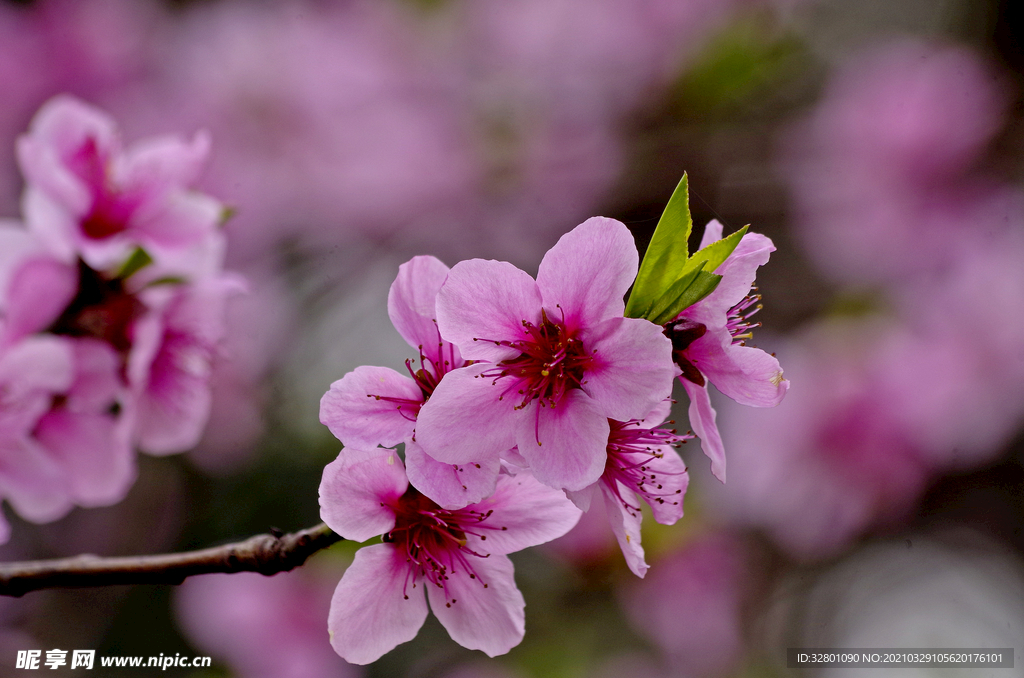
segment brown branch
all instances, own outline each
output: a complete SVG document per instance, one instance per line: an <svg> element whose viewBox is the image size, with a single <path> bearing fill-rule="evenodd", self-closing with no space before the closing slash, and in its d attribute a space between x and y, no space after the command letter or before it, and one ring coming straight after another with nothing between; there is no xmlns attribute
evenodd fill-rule
<svg viewBox="0 0 1024 678"><path fill-rule="evenodd" d="M185 553L105 558L87 554L69 558L0 564L0 595L20 597L26 592L48 588L73 588L131 584L180 584L189 576L212 573L258 572L267 576L290 570L303 564L310 555L343 539L322 523L314 527L285 535L260 534L239 542Z"/></svg>

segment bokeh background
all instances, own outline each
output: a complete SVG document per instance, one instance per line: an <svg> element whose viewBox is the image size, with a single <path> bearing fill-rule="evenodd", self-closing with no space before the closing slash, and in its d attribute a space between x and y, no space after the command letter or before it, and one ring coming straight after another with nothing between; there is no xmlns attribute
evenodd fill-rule
<svg viewBox="0 0 1024 678"><path fill-rule="evenodd" d="M0 675L13 675L17 649L97 649L100 655L213 655L214 668L176 674L197 678L299 678L401 676L428 678L784 676L786 647L1016 647L1016 669L906 670L903 675L1024 676L1024 156L1022 12L1013 0L178 0L0 1L0 216L16 218L21 187L12 145L44 100L67 91L111 112L129 140L157 133L211 130L215 147L201 188L232 205L228 267L249 277L251 292L229 306L229 336L216 372L214 413L200 447L182 456L140 459L140 479L121 505L73 512L58 523L33 526L4 509L15 530L0 559L13 560L91 553L122 555L199 548L275 528L288 531L318 523L316 485L340 445L318 421L318 401L331 382L362 363L398 367L411 353L386 318L386 294L399 264L415 254L506 259L531 272L559 236L593 214L621 218L644 247L680 174L689 172L696 236L710 218L768 234L779 248L757 282L765 302L753 343L777 354L793 387L779 408L756 411L716 400L729 460L729 483L718 485L695 442L682 449L692 476L685 517L673 527L644 524L650 572L644 581L631 576L602 517L590 515L562 541L513 556L527 604L527 635L522 645L497 660L458 647L432 619L417 638L366 668L346 666L330 649L325 626L329 597L355 548L341 543L290 575L203 576L181 586L39 592L0 601ZM800 675L846 676L835 668ZM675 417L685 430L685 395Z"/></svg>

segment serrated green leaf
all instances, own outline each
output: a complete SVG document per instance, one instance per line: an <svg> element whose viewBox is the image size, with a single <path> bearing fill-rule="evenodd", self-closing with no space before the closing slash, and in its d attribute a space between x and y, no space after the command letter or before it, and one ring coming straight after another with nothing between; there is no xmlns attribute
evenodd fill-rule
<svg viewBox="0 0 1024 678"><path fill-rule="evenodd" d="M143 248L137 247L117 272L114 278L126 279L136 272L152 263L153 260Z"/></svg>
<svg viewBox="0 0 1024 678"><path fill-rule="evenodd" d="M701 266L686 273L678 280L669 287L652 305L644 317L654 322L656 318L660 318L670 312L676 305L676 301L684 295L686 291L702 271ZM662 321L657 324L664 324Z"/></svg>
<svg viewBox="0 0 1024 678"><path fill-rule="evenodd" d="M688 255L687 243L692 226L688 203L688 180L685 172L662 214L641 265L626 307L625 316L635 318L646 317L656 300L662 297L668 287L683 275Z"/></svg>
<svg viewBox="0 0 1024 678"><path fill-rule="evenodd" d="M693 277L685 287L673 285L663 297L675 296L671 300L664 303L662 312L656 314L652 313L645 316L652 322L659 325L663 325L674 319L683 311L708 295L716 288L723 277L697 268ZM662 302L660 298L657 306L662 307ZM689 277L688 273L680 282Z"/></svg>
<svg viewBox="0 0 1024 678"><path fill-rule="evenodd" d="M696 252L688 259L684 270L696 269L702 264L703 269L709 272L715 271L728 257L736 248L749 226L748 224L732 234L712 243Z"/></svg>

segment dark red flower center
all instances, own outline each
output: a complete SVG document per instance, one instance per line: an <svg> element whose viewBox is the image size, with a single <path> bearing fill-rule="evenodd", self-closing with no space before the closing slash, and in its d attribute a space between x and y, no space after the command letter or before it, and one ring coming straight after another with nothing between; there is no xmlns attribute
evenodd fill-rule
<svg viewBox="0 0 1024 678"><path fill-rule="evenodd" d="M504 380L505 387L498 399L513 393L522 398L515 409L522 409L537 399L542 406L556 407L568 390L580 388L585 382L584 375L594 360L593 352L588 352L579 338L566 327L564 319L553 321L543 309L541 322L537 325L523 319L523 339L511 341L495 341L496 344L513 348L521 352L519 356L499 362L494 369L483 372L480 376L493 379L494 383Z"/></svg>
<svg viewBox="0 0 1024 678"><path fill-rule="evenodd" d="M107 169L107 163L95 138L90 135L68 160L69 167L94 189L93 204L81 223L82 230L87 237L96 240L104 239L126 230L133 208L132 202L113 185Z"/></svg>
<svg viewBox="0 0 1024 678"><path fill-rule="evenodd" d="M131 324L144 310L144 305L133 295L124 289L123 281L119 279L108 280L79 260L79 290L69 305L47 331L54 334L78 337L91 337L105 341L122 354L127 354L132 344Z"/></svg>
<svg viewBox="0 0 1024 678"><path fill-rule="evenodd" d="M467 536L474 536L486 541L486 531L503 530L507 528L487 523L493 511L482 512L469 507L455 510L445 510L411 486L392 507L396 514L396 526L382 538L405 554L410 567L403 591L407 599L409 585L415 588L417 579L422 578L445 591L448 607L457 601L448 595L446 583L452 574L464 572L472 579L480 580L470 558L487 558L489 554L476 552L467 546ZM489 585L481 580L483 588Z"/></svg>
<svg viewBox="0 0 1024 678"><path fill-rule="evenodd" d="M601 481L634 517L640 513L640 507L634 498L623 497L619 489L619 483L631 489L650 505L656 503L678 505L682 500L682 489L666 490L662 476L670 473L676 475L683 472L655 472L651 467L653 462L665 455L664 446L677 448L693 437L692 433L681 435L674 430L661 427L643 428L638 420L623 422L609 419L610 429L606 466Z"/></svg>
<svg viewBox="0 0 1024 678"><path fill-rule="evenodd" d="M706 325L683 318L669 323L665 326L664 333L672 342L673 356L674 362L681 368L683 377L693 383L703 387L706 383L704 377L688 358L686 352L690 345L705 334L707 330Z"/></svg>

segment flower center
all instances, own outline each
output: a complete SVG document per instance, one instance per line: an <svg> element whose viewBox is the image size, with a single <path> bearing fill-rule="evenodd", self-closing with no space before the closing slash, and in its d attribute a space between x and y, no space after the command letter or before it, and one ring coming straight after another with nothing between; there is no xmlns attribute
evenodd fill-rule
<svg viewBox="0 0 1024 678"><path fill-rule="evenodd" d="M131 346L130 327L133 320L145 310L143 304L124 288L123 281L119 279L107 280L80 260L78 292L69 305L48 330L54 334L78 337L92 337L105 341L122 354L126 354Z"/></svg>
<svg viewBox="0 0 1024 678"><path fill-rule="evenodd" d="M636 502L626 499L619 490L619 483L630 488L651 506L655 503L678 505L682 499L682 489L666 490L659 476L676 475L683 472L655 472L650 468L653 461L664 457L663 445L677 448L694 437L692 433L681 435L674 430L661 427L643 428L638 420L623 422L609 419L610 429L606 467L601 479L614 495L633 516L639 515L640 507Z"/></svg>
<svg viewBox="0 0 1024 678"><path fill-rule="evenodd" d="M692 343L704 335L708 328L703 324L683 318L669 323L665 326L664 333L672 342L673 356L674 362L682 371L682 376L693 383L703 387L706 383L704 377L701 373L686 356L686 351Z"/></svg>
<svg viewBox="0 0 1024 678"><path fill-rule="evenodd" d="M89 213L83 220L81 226L85 235L94 240L101 240L126 230L131 211L129 207L107 195L98 195Z"/></svg>
<svg viewBox="0 0 1024 678"><path fill-rule="evenodd" d="M126 230L132 210L131 202L118 195L117 187L113 186L108 174L106 160L103 156L98 141L90 135L68 161L72 170L88 184L93 187L94 194L92 207L80 224L85 235L91 239L98 240L106 238Z"/></svg>
<svg viewBox="0 0 1024 678"><path fill-rule="evenodd" d="M382 538L405 554L410 567L403 590L404 595L408 599L408 586L415 588L417 579L422 578L445 591L446 603L449 607L457 601L448 595L446 583L452 574L467 573L470 579L480 580L485 589L489 586L479 578L470 558L487 558L489 554L476 552L467 546L467 535L475 536L485 541L487 530L504 530L508 528L486 524L493 511L482 512L468 507L456 510L445 510L411 486L393 507L396 513L396 526Z"/></svg>
<svg viewBox="0 0 1024 678"><path fill-rule="evenodd" d="M522 320L524 336L521 340L494 342L521 351L518 357L499 362L494 369L483 372L480 376L493 379L494 384L503 379L508 383L498 400L511 393L523 398L514 409L523 409L534 400L539 400L542 406L556 407L568 390L580 388L585 381L584 374L593 361L593 353L588 353L581 340L565 327L564 317L556 323L547 314L542 308L542 318L539 325Z"/></svg>

